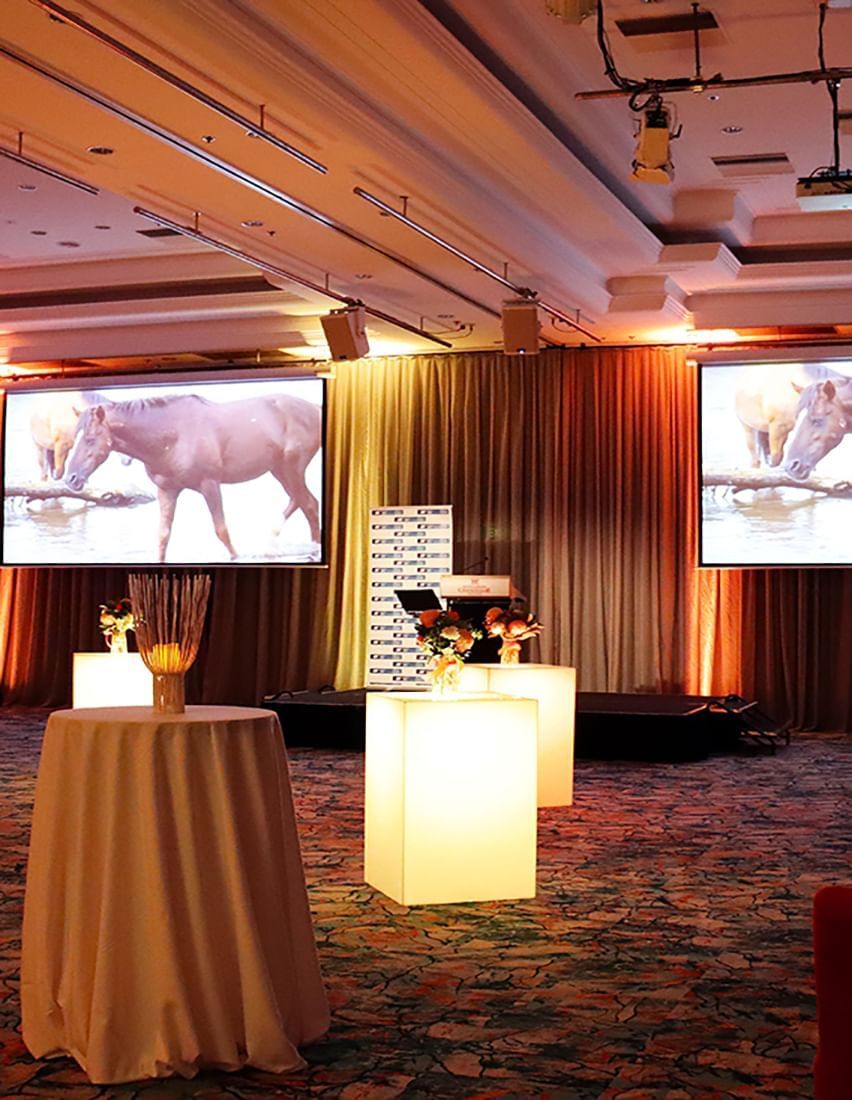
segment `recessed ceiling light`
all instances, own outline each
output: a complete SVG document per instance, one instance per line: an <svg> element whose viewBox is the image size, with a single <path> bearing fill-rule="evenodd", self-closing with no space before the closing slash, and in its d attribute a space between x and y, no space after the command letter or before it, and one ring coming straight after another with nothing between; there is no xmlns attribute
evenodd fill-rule
<svg viewBox="0 0 852 1100"><path fill-rule="evenodd" d="M707 99L712 102L715 102L719 101L721 97L718 93L710 93L707 95Z"/></svg>
<svg viewBox="0 0 852 1100"><path fill-rule="evenodd" d="M727 125L722 128L721 132L730 135L740 134L743 130L743 126L733 125Z"/></svg>
<svg viewBox="0 0 852 1100"><path fill-rule="evenodd" d="M209 144L213 143L216 139L215 135L207 134L201 135L201 139L204 143Z"/></svg>
<svg viewBox="0 0 852 1100"><path fill-rule="evenodd" d="M88 147L87 151L91 154L101 156L108 156L114 154L114 149L110 147L96 145Z"/></svg>
<svg viewBox="0 0 852 1100"><path fill-rule="evenodd" d="M24 192L34 192L38 189L36 185L32 184L18 184L18 190Z"/></svg>
<svg viewBox="0 0 852 1100"><path fill-rule="evenodd" d="M75 248L80 247L79 242L73 241L60 241L56 243L61 247L70 248Z"/></svg>
<svg viewBox="0 0 852 1100"><path fill-rule="evenodd" d="M110 230L111 226L103 224L98 224L94 226L94 229L99 230Z"/></svg>
<svg viewBox="0 0 852 1100"><path fill-rule="evenodd" d="M241 222L242 227L249 228L255 228L262 227L264 223L262 220L256 219L248 219Z"/></svg>
<svg viewBox="0 0 852 1100"><path fill-rule="evenodd" d="M48 231L41 230L30 230L31 235L40 236L46 236Z"/></svg>
<svg viewBox="0 0 852 1100"><path fill-rule="evenodd" d="M369 280L373 278L373 275L369 273L356 273L354 277L358 280Z"/></svg>

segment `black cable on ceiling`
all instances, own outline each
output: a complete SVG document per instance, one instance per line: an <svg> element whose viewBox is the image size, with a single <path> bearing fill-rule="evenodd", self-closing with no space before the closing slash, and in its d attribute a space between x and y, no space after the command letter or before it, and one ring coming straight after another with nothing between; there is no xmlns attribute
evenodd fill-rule
<svg viewBox="0 0 852 1100"><path fill-rule="evenodd" d="M839 96L840 80L827 80L826 87L832 106L833 148L833 163L830 170L835 174L839 174L840 170L839 103ZM828 7L827 3L823 0L820 4L819 13L818 36L818 57L821 71L826 71L824 30Z"/></svg>

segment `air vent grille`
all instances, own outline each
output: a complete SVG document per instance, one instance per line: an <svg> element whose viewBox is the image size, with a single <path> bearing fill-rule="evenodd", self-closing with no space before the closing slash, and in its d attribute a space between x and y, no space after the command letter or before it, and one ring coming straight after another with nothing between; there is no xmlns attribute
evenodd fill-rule
<svg viewBox="0 0 852 1100"><path fill-rule="evenodd" d="M147 238L155 239L171 237L180 237L182 234L175 230L163 227L156 228L137 230L137 233Z"/></svg>
<svg viewBox="0 0 852 1100"><path fill-rule="evenodd" d="M787 155L783 153L761 153L711 157L712 161L723 176L736 178L749 177L761 177L780 174L788 174L793 172L793 167Z"/></svg>
<svg viewBox="0 0 852 1100"><path fill-rule="evenodd" d="M719 26L714 15L706 10L695 13L678 14L640 18L615 20L616 25L625 37L639 37L653 35L665 35L684 32L692 33L697 28L701 30L710 30Z"/></svg>

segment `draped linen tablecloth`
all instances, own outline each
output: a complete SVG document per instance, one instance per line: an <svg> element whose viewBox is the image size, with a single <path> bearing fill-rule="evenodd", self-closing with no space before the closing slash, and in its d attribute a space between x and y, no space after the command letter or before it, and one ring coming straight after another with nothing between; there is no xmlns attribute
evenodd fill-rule
<svg viewBox="0 0 852 1100"><path fill-rule="evenodd" d="M298 842L285 751L276 715L252 708L190 707L181 715L159 714L148 708L62 710L51 715L46 729L36 792L25 901L21 989L24 1041L35 1058L71 1054L95 1084L175 1075L192 1076L203 1066L233 1071L247 1064L276 1073L303 1066L297 1047L322 1035L329 1025L328 1007L320 976Z"/></svg>

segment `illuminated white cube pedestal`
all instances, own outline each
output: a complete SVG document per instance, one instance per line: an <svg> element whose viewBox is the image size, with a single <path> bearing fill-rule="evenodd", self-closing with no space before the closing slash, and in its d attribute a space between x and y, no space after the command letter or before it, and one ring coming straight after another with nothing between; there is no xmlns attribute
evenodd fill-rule
<svg viewBox="0 0 852 1100"><path fill-rule="evenodd" d="M72 685L72 708L135 706L153 706L153 676L144 664L139 653L114 654L109 652L88 653L77 652L73 654Z"/></svg>
<svg viewBox="0 0 852 1100"><path fill-rule="evenodd" d="M469 693L441 699L419 691L367 694L365 813L365 881L401 904L411 905L535 897L537 818L536 779L537 703L533 700Z"/></svg>
<svg viewBox="0 0 852 1100"><path fill-rule="evenodd" d="M576 672L574 668L541 664L473 664L464 666L461 677L461 691L494 692L538 700L539 707L538 756L538 805L544 807L572 805L573 798L574 742L576 693Z"/></svg>

